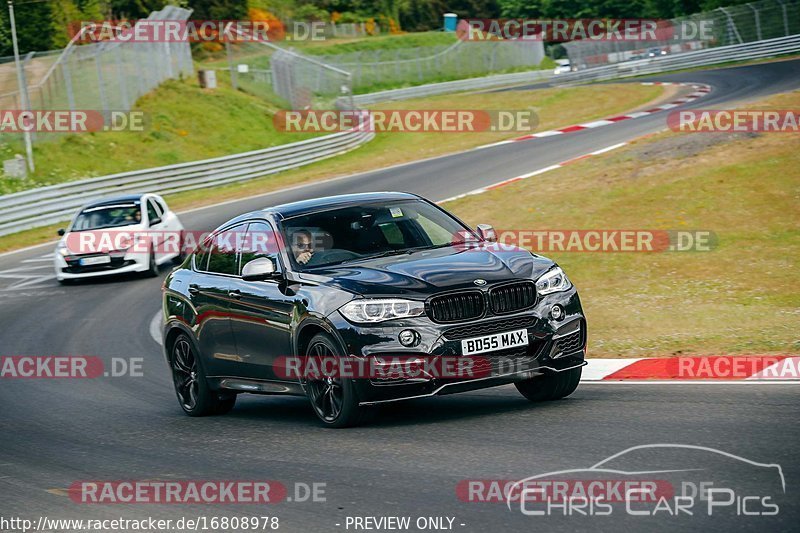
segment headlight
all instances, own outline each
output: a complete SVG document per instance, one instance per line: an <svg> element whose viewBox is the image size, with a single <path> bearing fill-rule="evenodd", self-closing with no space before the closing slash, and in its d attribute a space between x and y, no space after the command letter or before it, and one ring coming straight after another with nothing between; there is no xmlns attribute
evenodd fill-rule
<svg viewBox="0 0 800 533"><path fill-rule="evenodd" d="M560 267L555 267L540 277L536 282L537 291L540 295L544 295L567 290L573 286L566 275Z"/></svg>
<svg viewBox="0 0 800 533"><path fill-rule="evenodd" d="M70 252L64 243L65 242L59 242L56 249L56 252L65 257L71 254L70 253Z"/></svg>
<svg viewBox="0 0 800 533"><path fill-rule="evenodd" d="M393 319L407 318L419 316L424 313L424 303L415 301L399 299L360 299L352 301L340 308L342 315L349 320L356 323L375 323Z"/></svg>

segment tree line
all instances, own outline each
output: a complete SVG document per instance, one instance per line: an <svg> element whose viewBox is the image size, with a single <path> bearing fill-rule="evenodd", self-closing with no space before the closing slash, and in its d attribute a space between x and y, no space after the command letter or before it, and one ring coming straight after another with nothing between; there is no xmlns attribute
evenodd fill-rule
<svg viewBox="0 0 800 533"><path fill-rule="evenodd" d="M15 12L21 52L50 50L64 47L70 38L69 27L77 21L136 19L146 17L150 12L171 4L193 9L192 19L242 20L247 18L249 9L265 10L281 19L308 20L333 20L341 22L358 22L373 18L393 20L393 25L405 31L436 30L442 28L442 14L452 12L464 18L581 18L596 17L619 18L670 18L745 2L745 0L48 0L32 2L28 0L15 0ZM0 57L12 54L11 34L7 9L0 9Z"/></svg>

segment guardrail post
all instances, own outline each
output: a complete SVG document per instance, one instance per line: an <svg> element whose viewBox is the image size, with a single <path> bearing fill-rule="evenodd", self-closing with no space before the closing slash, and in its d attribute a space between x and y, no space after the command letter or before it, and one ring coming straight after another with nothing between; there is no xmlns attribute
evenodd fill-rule
<svg viewBox="0 0 800 533"><path fill-rule="evenodd" d="M732 17L729 13L723 6L718 9L727 17L727 28L729 36L730 41L734 40L730 38L731 35L735 36L740 45L743 41L734 22Z"/></svg>
<svg viewBox="0 0 800 533"><path fill-rule="evenodd" d="M69 65L71 54L65 58L65 60L61 62L62 74L65 84L65 88L67 96L67 100L70 111L75 111L75 102Z"/></svg>
<svg viewBox="0 0 800 533"><path fill-rule="evenodd" d="M98 91L102 109L106 117L109 113L109 108L104 85L104 80L102 72L102 68L99 57L99 53L95 52L94 57L95 67L96 65L97 83Z"/></svg>
<svg viewBox="0 0 800 533"><path fill-rule="evenodd" d="M236 69L233 63L233 59L231 45L230 40L226 38L225 44L226 52L229 68L231 83L231 85L234 90L238 90L238 82Z"/></svg>
<svg viewBox="0 0 800 533"><path fill-rule="evenodd" d="M751 3L747 3L746 5L751 8L754 14L754 18L755 26L756 30L757 40L762 40L762 37L760 21L760 14L757 8Z"/></svg>
<svg viewBox="0 0 800 533"><path fill-rule="evenodd" d="M790 35L789 30L787 8L783 0L777 0L778 2L781 6L783 17L785 35L788 36Z"/></svg>
<svg viewBox="0 0 800 533"><path fill-rule="evenodd" d="M130 109L129 94L128 96L126 75L124 77L121 55L120 45L117 45L115 49L115 61L122 105L122 110L126 111Z"/></svg>

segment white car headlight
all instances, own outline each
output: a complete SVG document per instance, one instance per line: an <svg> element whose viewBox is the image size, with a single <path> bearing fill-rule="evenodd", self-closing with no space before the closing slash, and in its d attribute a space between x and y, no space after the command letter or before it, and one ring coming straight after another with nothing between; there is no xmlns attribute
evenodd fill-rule
<svg viewBox="0 0 800 533"><path fill-rule="evenodd" d="M360 299L349 302L339 309L343 316L352 322L359 323L375 323L393 319L407 318L419 316L424 313L424 303L416 301L400 299Z"/></svg>
<svg viewBox="0 0 800 533"><path fill-rule="evenodd" d="M546 273L539 277L536 283L537 292L541 295L545 295L553 293L567 290L573 286L566 275L560 267L554 267Z"/></svg>
<svg viewBox="0 0 800 533"><path fill-rule="evenodd" d="M63 241L57 244L56 251L59 254L64 257L70 255L70 252Z"/></svg>

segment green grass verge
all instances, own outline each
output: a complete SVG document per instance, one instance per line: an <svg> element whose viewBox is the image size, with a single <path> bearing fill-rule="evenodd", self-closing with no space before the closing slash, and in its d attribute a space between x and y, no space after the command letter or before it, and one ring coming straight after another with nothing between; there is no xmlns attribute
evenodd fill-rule
<svg viewBox="0 0 800 533"><path fill-rule="evenodd" d="M800 253L800 211L796 208L800 190L800 152L791 133L774 133L757 135L681 134L669 132L494 191L448 203L446 207L470 223L490 223L506 229L659 229L712 230L717 236L719 245L710 252L613 253L546 252L564 267L580 291L589 326L589 355L597 357L635 357L680 354L800 354L800 286L797 282ZM792 109L800 106L800 91L774 97L760 104L767 108Z"/></svg>
<svg viewBox="0 0 800 533"><path fill-rule="evenodd" d="M316 135L279 132L275 129L272 118L277 107L259 98L234 90L224 84L212 91L200 89L195 78L187 80L171 80L140 99L134 109L145 113L145 132L106 132L71 134L59 134L57 138L36 143L34 149L36 172L25 181L0 176L0 195L8 193L78 179L215 157L298 141ZM16 153L25 153L19 139L11 143L0 143L0 159L10 159Z"/></svg>

